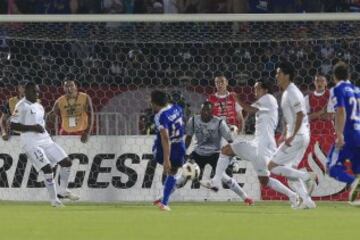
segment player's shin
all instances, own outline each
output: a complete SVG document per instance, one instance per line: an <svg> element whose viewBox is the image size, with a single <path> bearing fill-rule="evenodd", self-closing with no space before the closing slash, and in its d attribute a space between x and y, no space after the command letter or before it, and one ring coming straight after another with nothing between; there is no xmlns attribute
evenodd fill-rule
<svg viewBox="0 0 360 240"><path fill-rule="evenodd" d="M222 179L223 182L234 192L244 200L248 198L248 196L247 194L236 181L236 180L232 178L226 174L224 172Z"/></svg>
<svg viewBox="0 0 360 240"><path fill-rule="evenodd" d="M212 180L213 185L216 186L220 186L221 182L221 180L230 162L230 157L225 155L221 153L220 154L217 164L216 168L215 175Z"/></svg>
<svg viewBox="0 0 360 240"><path fill-rule="evenodd" d="M290 198L296 196L296 193L291 190L288 188L278 180L270 177L268 182L267 185L269 187L277 192L281 193L285 195Z"/></svg>
<svg viewBox="0 0 360 240"><path fill-rule="evenodd" d="M66 193L69 180L70 172L71 168L69 167L61 167L59 173L60 181L59 190L59 194L63 194Z"/></svg>
<svg viewBox="0 0 360 240"><path fill-rule="evenodd" d="M57 194L55 181L53 175L53 173L47 173L49 174L44 174L44 178L45 180L44 182L49 194L49 197L52 202L58 200L57 198Z"/></svg>
<svg viewBox="0 0 360 240"><path fill-rule="evenodd" d="M280 176L284 176L291 180L294 180L301 179L304 181L308 180L310 177L308 173L298 170L288 166L284 166L278 165L280 166L273 167L271 170L271 172L275 174Z"/></svg>
<svg viewBox="0 0 360 240"><path fill-rule="evenodd" d="M176 183L176 179L175 176L171 175L168 175L166 179L164 184L163 197L161 202L162 204L167 206L168 204L171 193L174 192L175 187Z"/></svg>

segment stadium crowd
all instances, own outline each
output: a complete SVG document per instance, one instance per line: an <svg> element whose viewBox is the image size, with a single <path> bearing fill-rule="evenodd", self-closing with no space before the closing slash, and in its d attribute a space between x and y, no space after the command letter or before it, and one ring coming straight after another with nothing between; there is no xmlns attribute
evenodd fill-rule
<svg viewBox="0 0 360 240"><path fill-rule="evenodd" d="M120 14L163 13L167 14L178 13L283 13L306 12L358 12L360 9L360 0L250 0L210 0L206 1L198 0L40 0L2 0L0 3L0 14L19 14L99 14L101 13Z"/></svg>

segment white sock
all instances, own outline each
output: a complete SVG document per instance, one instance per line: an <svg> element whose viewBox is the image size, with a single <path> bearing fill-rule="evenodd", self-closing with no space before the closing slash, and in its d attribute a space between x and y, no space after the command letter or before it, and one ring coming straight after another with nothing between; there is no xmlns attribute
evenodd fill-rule
<svg viewBox="0 0 360 240"><path fill-rule="evenodd" d="M301 171L287 166L277 166L272 169L271 172L277 175L284 176L289 179L292 180L294 180L301 179L305 181L309 179L309 174L306 172Z"/></svg>
<svg viewBox="0 0 360 240"><path fill-rule="evenodd" d="M52 173L50 174L45 174L44 172L44 182L46 187L48 191L50 200L53 201L57 200L57 194L55 181Z"/></svg>
<svg viewBox="0 0 360 240"><path fill-rule="evenodd" d="M222 179L223 182L234 192L244 200L244 199L248 198L248 195L246 193L240 186L236 181L234 178L232 178L226 174L224 172Z"/></svg>
<svg viewBox="0 0 360 240"><path fill-rule="evenodd" d="M283 184L278 180L274 178L269 177L269 180L267 186L271 188L277 192L281 193L285 195L290 198L291 197L292 197L297 194L291 190Z"/></svg>
<svg viewBox="0 0 360 240"><path fill-rule="evenodd" d="M61 167L59 173L60 180L59 193L61 194L66 193L69 180L70 172L70 167Z"/></svg>
<svg viewBox="0 0 360 240"><path fill-rule="evenodd" d="M307 191L306 187L304 183L301 179L295 181L294 182L293 180L292 185L294 189L300 196L303 200L304 201L308 201L310 199L311 201L311 199Z"/></svg>
<svg viewBox="0 0 360 240"><path fill-rule="evenodd" d="M218 186L222 185L221 184L221 180L225 171L228 166L230 162L230 157L227 156L220 153L216 168L215 175L212 179L213 183L213 185Z"/></svg>

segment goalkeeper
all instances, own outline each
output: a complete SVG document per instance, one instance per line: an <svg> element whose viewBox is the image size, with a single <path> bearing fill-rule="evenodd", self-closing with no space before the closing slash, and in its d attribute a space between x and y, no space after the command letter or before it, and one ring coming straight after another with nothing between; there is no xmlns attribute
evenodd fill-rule
<svg viewBox="0 0 360 240"><path fill-rule="evenodd" d="M221 147L221 141L223 137L229 144L233 141L231 132L225 121L219 117L213 116L212 111L213 107L212 103L207 101L202 104L201 109L201 114L191 117L187 123L185 144L188 149L194 135L196 136L197 142L194 150L191 154L191 159L195 161L199 166L201 170L200 179L201 179L204 167L208 164L212 166L213 172L215 171ZM247 205L253 205L253 201L244 191L234 178L231 177L224 173L221 181L228 186L233 191L242 198ZM216 191L219 189L214 189L212 190Z"/></svg>

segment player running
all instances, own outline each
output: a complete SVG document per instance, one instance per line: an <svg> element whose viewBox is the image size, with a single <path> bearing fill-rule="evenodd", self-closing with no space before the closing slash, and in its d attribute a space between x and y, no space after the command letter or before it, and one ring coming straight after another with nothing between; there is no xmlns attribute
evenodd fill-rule
<svg viewBox="0 0 360 240"><path fill-rule="evenodd" d="M302 202L299 208L304 209L315 208L316 206L315 202L311 200L311 194L315 186L316 175L313 173L304 172L296 169L296 168L302 159L310 142L310 132L304 97L301 92L293 82L295 73L295 70L292 64L288 62L281 62L276 71L276 77L278 86L283 90L281 101L281 108L283 113L286 126L284 135L285 139L283 143L279 147L274 155L268 165L268 169L274 174L286 177L289 180L293 181L293 186L302 199Z"/></svg>
<svg viewBox="0 0 360 240"><path fill-rule="evenodd" d="M354 86L349 80L349 70L348 65L343 62L338 62L333 69L333 78L336 85L331 90L330 97L335 109L335 122L336 140L334 146L332 147L328 156L328 172L330 176L342 182L352 185L349 197L349 202L352 203L356 200L357 196L360 191L360 111L360 89ZM350 160L352 164L352 171L358 177L347 174L344 164L346 159Z"/></svg>
<svg viewBox="0 0 360 240"><path fill-rule="evenodd" d="M153 109L156 113L154 119L157 132L153 148L154 157L157 162L163 165L165 175L167 176L165 180L162 199L154 202L161 210L168 211L172 210L168 205L170 196L176 187L176 175L179 168L181 168L184 162L186 150L184 141L183 139L185 130L183 120L183 109L177 105L170 104L166 93L161 91L156 90L151 93L151 104Z"/></svg>

